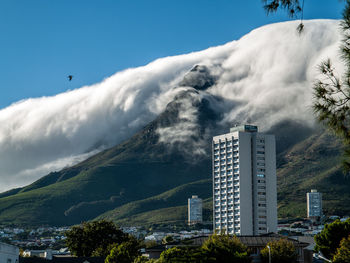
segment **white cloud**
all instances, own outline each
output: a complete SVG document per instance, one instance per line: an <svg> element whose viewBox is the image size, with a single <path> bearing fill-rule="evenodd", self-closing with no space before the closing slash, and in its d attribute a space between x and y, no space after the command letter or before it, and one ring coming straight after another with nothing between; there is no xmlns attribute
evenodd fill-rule
<svg viewBox="0 0 350 263"><path fill-rule="evenodd" d="M301 120L311 123L313 119L310 108L312 83L316 75L316 66L322 60L330 56L341 66L336 58L340 38L337 21L318 20L305 22L305 33L300 36L296 32L296 22L273 24L255 30L240 39L221 46L184 55L159 59L143 67L125 70L114 75L98 84L70 91L51 97L45 97L20 101L0 111L0 166L1 190L30 183L54 169L58 170L77 161L76 157L90 152L98 147L109 147L126 139L158 115L180 90L174 88L188 70L197 64L208 65L218 76L218 83L207 91L211 94L224 97L233 102L216 106L225 112L225 122L242 121L253 118L257 124L266 128L277 121L287 117ZM168 136L172 136L173 130L162 130ZM195 115L188 111L189 116L182 116L186 120ZM191 127L191 121L185 121L182 125ZM183 131L190 130L179 127Z"/></svg>

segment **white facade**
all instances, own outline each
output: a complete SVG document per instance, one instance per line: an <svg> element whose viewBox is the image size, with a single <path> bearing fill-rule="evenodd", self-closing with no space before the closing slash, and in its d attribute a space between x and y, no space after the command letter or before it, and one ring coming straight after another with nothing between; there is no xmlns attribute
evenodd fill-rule
<svg viewBox="0 0 350 263"><path fill-rule="evenodd" d="M15 246L3 243L0 243L0 263L18 263L19 261L19 248Z"/></svg>
<svg viewBox="0 0 350 263"><path fill-rule="evenodd" d="M191 225L199 223L202 223L202 199L195 195L188 199L188 224Z"/></svg>
<svg viewBox="0 0 350 263"><path fill-rule="evenodd" d="M239 127L231 128L229 133L214 137L212 142L213 156L213 220L214 230L230 234L243 235L258 235L270 232L277 232L277 201L276 170L275 135L268 135L258 132L257 126L245 125Z"/></svg>
<svg viewBox="0 0 350 263"><path fill-rule="evenodd" d="M312 188L311 192L307 193L307 214L308 218L319 217L323 216L322 215L322 194L316 190Z"/></svg>

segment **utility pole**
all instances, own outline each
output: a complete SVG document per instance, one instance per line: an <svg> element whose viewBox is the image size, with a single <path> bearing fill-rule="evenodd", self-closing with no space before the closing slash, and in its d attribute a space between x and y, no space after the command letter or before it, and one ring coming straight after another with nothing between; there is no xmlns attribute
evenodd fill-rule
<svg viewBox="0 0 350 263"><path fill-rule="evenodd" d="M269 245L267 245L267 247L269 251L269 263L271 263L271 249Z"/></svg>

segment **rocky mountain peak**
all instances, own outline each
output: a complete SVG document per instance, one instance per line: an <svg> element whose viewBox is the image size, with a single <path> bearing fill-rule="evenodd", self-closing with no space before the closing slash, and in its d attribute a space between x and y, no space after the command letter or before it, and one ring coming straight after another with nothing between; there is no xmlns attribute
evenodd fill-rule
<svg viewBox="0 0 350 263"><path fill-rule="evenodd" d="M216 77L212 75L212 74L207 66L203 65L195 65L184 77L183 79L179 84L180 87L192 87L196 89L197 90L205 90L210 87L214 85L216 81Z"/></svg>

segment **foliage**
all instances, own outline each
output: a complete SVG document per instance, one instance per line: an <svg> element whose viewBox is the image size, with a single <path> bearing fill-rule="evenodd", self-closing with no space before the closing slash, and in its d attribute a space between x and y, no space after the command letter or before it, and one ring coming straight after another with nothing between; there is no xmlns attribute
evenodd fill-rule
<svg viewBox="0 0 350 263"><path fill-rule="evenodd" d="M83 256L88 257L93 255L96 256L108 256L110 247L113 244L119 244L130 239L128 235L123 232L113 223L109 221L101 220L102 221L85 222L82 224L77 226L73 226L70 230L66 232L66 244L69 249L74 255L79 256Z"/></svg>
<svg viewBox="0 0 350 263"><path fill-rule="evenodd" d="M148 262L148 263L152 261L149 261L147 257L141 256L139 256L135 258L133 263L144 263Z"/></svg>
<svg viewBox="0 0 350 263"><path fill-rule="evenodd" d="M196 248L186 247L172 247L162 252L158 261L160 263L171 263L182 262L186 263L199 262L206 262L204 259L200 249Z"/></svg>
<svg viewBox="0 0 350 263"><path fill-rule="evenodd" d="M237 237L232 237L228 235L220 235L214 234L207 239L202 246L202 252L206 259L206 262L223 262L221 263L230 262L240 263L251 262L247 251L247 247L241 243Z"/></svg>
<svg viewBox="0 0 350 263"><path fill-rule="evenodd" d="M143 247L148 248L152 247L157 245L157 241L153 240L148 240L143 242Z"/></svg>
<svg viewBox="0 0 350 263"><path fill-rule="evenodd" d="M165 236L162 241L162 244L167 244L174 241L174 238L172 236L168 235L169 236Z"/></svg>
<svg viewBox="0 0 350 263"><path fill-rule="evenodd" d="M298 33L302 33L304 28L303 19L304 4L304 0L298 1L300 0L262 0L263 4L264 4L264 8L268 14L275 12L279 9L285 9L290 17L293 18L297 16L299 14L301 14L301 20L297 28Z"/></svg>
<svg viewBox="0 0 350 263"><path fill-rule="evenodd" d="M266 247L261 250L261 254L262 262L267 263L269 262L269 250L267 246L269 246L271 251L271 262L274 263L293 263L297 261L297 252L295 247L293 243L285 239L280 239L280 240L269 242Z"/></svg>
<svg viewBox="0 0 350 263"><path fill-rule="evenodd" d="M344 238L348 237L350 234L350 219L349 219L344 222L337 220L330 224L326 224L324 229L319 234L315 236L316 245L315 249L322 252L326 258L332 258L335 254L339 245L341 240Z"/></svg>
<svg viewBox="0 0 350 263"><path fill-rule="evenodd" d="M107 257L105 261L105 263L132 263L140 254L139 250L140 248L140 243L134 238L130 238L129 240L120 244L115 246Z"/></svg>
<svg viewBox="0 0 350 263"><path fill-rule="evenodd" d="M302 12L303 8L303 1L301 4L299 0L262 0L262 1L264 4L264 8L267 12L268 14L274 12L275 12L279 9L286 9L290 17L295 17L297 14Z"/></svg>
<svg viewBox="0 0 350 263"><path fill-rule="evenodd" d="M105 258L116 245L119 245L116 243L111 243L113 244L108 244L107 247L103 247L101 246L97 248L92 252L91 256L94 257L103 257Z"/></svg>
<svg viewBox="0 0 350 263"><path fill-rule="evenodd" d="M167 250L162 253L158 262L160 263L175 262L195 262L206 263L219 262L223 263L227 262L244 263L250 262L250 259L248 255L247 247L242 244L237 237L233 237L228 235L220 235L214 234L205 241L201 247L193 247L189 246L181 247L173 247Z"/></svg>
<svg viewBox="0 0 350 263"><path fill-rule="evenodd" d="M340 247L338 248L333 260L334 263L350 263L350 234L348 237L343 239L340 244Z"/></svg>

